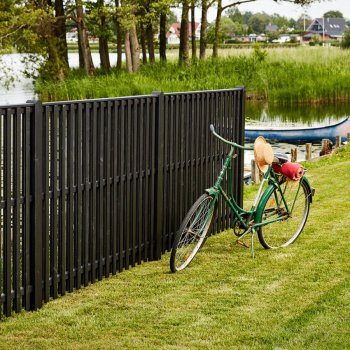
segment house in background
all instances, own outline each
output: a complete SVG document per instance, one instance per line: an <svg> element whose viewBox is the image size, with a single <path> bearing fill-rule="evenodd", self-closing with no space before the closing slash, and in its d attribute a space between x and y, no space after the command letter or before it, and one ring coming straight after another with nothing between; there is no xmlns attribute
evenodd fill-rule
<svg viewBox="0 0 350 350"><path fill-rule="evenodd" d="M277 25L270 23L265 27L265 32L268 33L278 32L279 29Z"/></svg>
<svg viewBox="0 0 350 350"><path fill-rule="evenodd" d="M71 29L67 32L66 33L66 41L69 42L78 42L78 35L77 28L73 28Z"/></svg>
<svg viewBox="0 0 350 350"><path fill-rule="evenodd" d="M303 41L308 41L312 39L315 35L319 35L321 40L324 38L326 40L341 40L342 37L345 30L349 28L346 22L343 18L315 18L312 22L308 28L307 28L306 32L303 36Z"/></svg>
<svg viewBox="0 0 350 350"><path fill-rule="evenodd" d="M179 44L180 42L180 33L181 23L177 22L176 22L171 25L171 26L169 30L166 35L168 44ZM200 23L196 22L195 23L195 34L196 40L200 40ZM191 23L189 23L188 28L189 37L191 37L192 33L191 27Z"/></svg>

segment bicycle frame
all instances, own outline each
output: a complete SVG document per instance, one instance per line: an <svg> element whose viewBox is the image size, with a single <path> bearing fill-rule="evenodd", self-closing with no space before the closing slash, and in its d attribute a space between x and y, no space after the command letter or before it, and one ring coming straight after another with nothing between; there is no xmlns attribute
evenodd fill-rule
<svg viewBox="0 0 350 350"><path fill-rule="evenodd" d="M221 194L228 205L235 215L235 219L238 220L241 226L246 231L239 237L242 237L262 226L287 219L293 210L295 201L300 189L300 183L294 200L291 206L288 205L281 187L282 183L270 165L263 178L250 210L245 210L238 205L233 196L232 183L232 177L233 173L232 166L232 160L237 156L235 148L237 148L243 151L246 150L253 150L253 148L239 145L233 142L227 141L215 132L214 127L211 126L211 130L216 137L228 144L232 146L226 158L219 174L213 187L206 189L206 192L214 198L211 208L210 213L214 210L215 204ZM280 202L277 197L276 199L278 207L282 201L286 209L286 214L270 220L266 220L262 223L258 223L253 220L257 212L258 212L264 209L258 207L260 198L262 197L265 184L268 184L273 189L277 189L280 195ZM228 192L227 194L221 185L227 172L228 184ZM264 193L270 194L267 187Z"/></svg>

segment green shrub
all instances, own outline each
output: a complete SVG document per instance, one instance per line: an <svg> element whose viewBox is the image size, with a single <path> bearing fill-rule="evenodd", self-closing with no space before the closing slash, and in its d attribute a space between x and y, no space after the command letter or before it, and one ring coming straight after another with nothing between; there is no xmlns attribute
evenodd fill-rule
<svg viewBox="0 0 350 350"><path fill-rule="evenodd" d="M344 32L343 37L341 43L341 47L344 49L349 49L350 47L350 29L349 29Z"/></svg>

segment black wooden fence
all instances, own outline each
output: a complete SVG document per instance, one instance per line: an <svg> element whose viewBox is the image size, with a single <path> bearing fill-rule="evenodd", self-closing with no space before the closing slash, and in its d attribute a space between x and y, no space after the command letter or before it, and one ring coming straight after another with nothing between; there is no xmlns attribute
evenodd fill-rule
<svg viewBox="0 0 350 350"><path fill-rule="evenodd" d="M222 135L239 143L243 143L244 119L244 88L226 90L165 94L156 92L151 95L121 98L45 103L30 101L24 105L0 107L0 315L9 316L12 311L35 310L50 300L145 261L159 259L162 253L170 249L174 234L187 210L204 189L211 186L228 148L210 134L208 124L213 123ZM238 202L242 203L243 157L239 156L235 161L236 171L233 185ZM230 226L230 217L221 204L213 231L219 231Z"/></svg>

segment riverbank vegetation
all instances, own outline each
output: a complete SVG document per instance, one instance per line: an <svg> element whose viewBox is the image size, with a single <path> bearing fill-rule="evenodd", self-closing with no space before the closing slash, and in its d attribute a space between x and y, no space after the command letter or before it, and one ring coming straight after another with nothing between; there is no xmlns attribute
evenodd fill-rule
<svg viewBox="0 0 350 350"><path fill-rule="evenodd" d="M294 245L278 250L264 250L257 242L255 259L251 258L249 250L235 244L234 235L229 231L209 238L188 269L176 274L169 274L169 254L165 254L160 261L146 263L50 302L37 312L24 312L0 321L0 339L1 349L113 349L199 349L203 350L230 349L348 349L350 342L350 314L349 241L348 237L350 213L347 209L350 197L348 178L350 170L350 145L339 149L336 154L317 162L306 163L308 177L316 190L306 227ZM257 189L246 186L248 198Z"/></svg>
<svg viewBox="0 0 350 350"><path fill-rule="evenodd" d="M300 21L290 20L278 15L270 17L265 14L254 15L250 12L243 15L237 8L240 4L259 0L241 0L225 2L221 0L183 0L179 1L169 0L152 0L146 1L124 0L69 1L59 0L28 1L24 0L2 0L0 4L0 48L15 47L19 52L32 53L42 57L41 77L50 77L57 80L64 80L69 71L68 48L68 39L76 42L79 47L79 66L87 76L96 76L96 68L92 59L90 42L98 42L100 61L100 65L104 72L109 72L112 68L109 57L110 43L115 43L117 48L117 68L122 69L122 53L126 54L124 69L130 73L138 71L141 63L140 56L142 52L142 62L155 63L155 49L158 44L160 60L164 62L167 58L167 43L170 36L174 35L179 40L178 63L186 65L190 64L190 51L194 58L197 54L197 40L195 14L196 7L201 10L201 18L199 40L199 59L205 59L206 55L207 43L212 42L212 57L218 57L219 46L227 36L256 34L260 34L269 23L276 22L276 27L282 30L292 26L296 29L300 29ZM318 0L280 0L280 2L293 2L300 5L307 5ZM210 25L207 18L210 7L217 11L215 21ZM181 13L180 24L171 9L173 7L178 7ZM175 25L170 32L170 27L173 22Z"/></svg>
<svg viewBox="0 0 350 350"><path fill-rule="evenodd" d="M116 70L109 74L100 73L93 77L88 77L80 70L71 71L64 81L37 81L36 88L41 98L45 101L78 99L149 94L156 90L165 92L205 90L231 88L238 85L246 86L248 99L257 100L265 100L271 103L283 104L327 103L350 99L350 51L332 47L306 47L271 49L262 49L257 45L254 49L228 50L221 51L219 58L193 61L189 66L179 66L175 59L167 62L156 62L150 65L142 65L139 71L130 75L124 71Z"/></svg>

